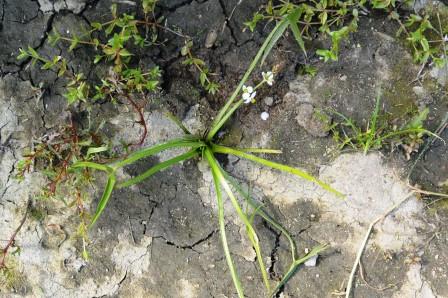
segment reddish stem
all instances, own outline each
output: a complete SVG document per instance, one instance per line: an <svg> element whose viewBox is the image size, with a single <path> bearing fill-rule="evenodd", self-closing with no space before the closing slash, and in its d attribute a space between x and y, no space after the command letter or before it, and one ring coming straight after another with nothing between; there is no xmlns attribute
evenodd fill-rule
<svg viewBox="0 0 448 298"><path fill-rule="evenodd" d="M32 201L28 200L26 208L26 211L19 225L13 233L8 241L7 245L2 249L2 255L0 259L0 269L4 269L7 268L5 262L6 256L10 248L14 245L16 236L23 226L26 220L31 202Z"/></svg>
<svg viewBox="0 0 448 298"><path fill-rule="evenodd" d="M131 144L129 145L137 146L142 146L146 138L148 132L146 122L144 116L142 107L139 107L135 101L133 100L129 94L125 94L125 96L129 102L135 109L137 112L139 116L139 120L136 122L139 124L143 127L143 132L138 143Z"/></svg>

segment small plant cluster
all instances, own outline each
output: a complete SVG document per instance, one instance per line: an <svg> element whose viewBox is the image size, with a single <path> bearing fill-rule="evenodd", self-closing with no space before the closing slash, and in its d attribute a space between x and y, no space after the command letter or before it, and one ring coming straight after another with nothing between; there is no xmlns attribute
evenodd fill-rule
<svg viewBox="0 0 448 298"><path fill-rule="evenodd" d="M240 219L245 224L247 236L256 253L260 272L267 291L271 297L275 295L293 275L301 264L324 249L327 245L319 245L303 256L298 255L295 241L289 232L285 229L266 212L261 204L252 198L243 188L218 162L215 154L230 154L278 170L286 172L315 183L338 196L343 196L325 183L303 171L259 157L253 153L277 154L282 152L277 150L258 148L234 148L221 145L216 142L215 136L240 106L244 104L249 104L255 101L256 90L264 85L273 85L275 75L271 72L263 72L261 81L253 87L246 83L256 66L262 63L273 47L279 36L287 28L290 21L285 16L269 35L258 52L236 89L218 114L204 135L192 135L188 130L179 120L175 121L185 133L184 137L176 139L150 147L138 150L123 159L108 163L100 163L81 159L70 167L70 171L85 173L93 169L103 172L107 177L107 182L101 198L90 223L92 227L104 211L114 190L131 186L141 182L155 174L178 163L189 159L202 157L209 165L213 178L218 208L218 220L223 250L232 279L239 297L244 297L244 291L228 246L225 226L223 192L227 195ZM272 287L264 261L258 238L253 222L255 216L260 216L274 228L287 238L290 245L291 259L290 265L276 286ZM186 152L175 157L161 162L134 177L124 181L119 181L116 174L119 169L134 163L141 159L152 156L164 150L174 149L177 148L186 148ZM244 211L236 195L249 204L251 210Z"/></svg>
<svg viewBox="0 0 448 298"><path fill-rule="evenodd" d="M185 45L181 49L181 55L185 57L185 59L182 63L185 65L193 65L199 72L199 80L202 87L211 94L214 95L219 89L219 84L218 84L210 79L210 73L209 69L205 66L205 62L200 58L194 57L191 50L193 46L193 41L190 39L185 41Z"/></svg>
<svg viewBox="0 0 448 298"><path fill-rule="evenodd" d="M94 132L88 129L79 129L73 121L70 125L64 126L56 132L46 135L34 143L33 147L23 153L23 159L18 162L16 169L16 178L20 181L24 179L25 175L35 169L39 169L40 172L45 175L49 182L41 194L41 198L56 197L63 199L67 193L75 193L78 188L86 182L90 181L91 177L75 177L71 176L68 170L72 163L77 160L82 159L101 161L114 159L106 140L98 131Z"/></svg>
<svg viewBox="0 0 448 298"><path fill-rule="evenodd" d="M262 72L262 80L253 86L246 84L257 65L262 65L270 52L286 29L295 26L294 18L283 16L269 35L257 54L234 92L204 134L200 135L192 135L178 119L171 115L174 122L180 126L185 133L184 137L146 148L139 149L128 155L115 158L110 153L109 148L99 136L87 130L79 131L73 123L56 134L43 139L31 150L25 154L17 169L17 178L22 179L26 173L40 164L40 171L48 177L49 183L42 197L58 197L58 194L73 194L69 201L65 195L60 196L68 206L76 207L81 221L78 232L83 241L83 255L87 260L88 232L102 214L114 190L139 183L156 173L185 160L201 157L207 161L213 176L218 204L218 219L224 254L236 289L239 297L244 297L243 288L228 246L225 225L223 195L224 190L246 228L247 235L257 255L257 261L267 292L271 295L277 293L292 276L298 267L309 258L314 256L324 249L326 245L318 246L303 256L299 256L293 237L265 211L262 205L250 197L248 192L220 166L215 154L230 154L253 161L265 166L284 171L313 182L327 190L340 196L342 195L328 185L303 171L261 158L253 153L278 154L279 150L255 148L232 148L217 144L215 136L241 105L254 103L257 90L265 85L273 86L275 74L271 71ZM156 42L156 28L168 30L150 17L155 7L155 1L143 1L145 20L137 20L131 15L118 16L116 5L112 6L112 20L102 23L92 23L90 28L81 35L66 36L56 31L48 38L53 45L59 42L68 42L70 52L82 45L90 46L99 52L95 57L93 63L112 63L111 71L103 78L99 78L100 84L94 85L81 73L73 73L68 66L68 61L59 55L48 60L31 47L20 50L19 59L29 59L32 65L40 63L43 69L50 69L69 79L65 96L70 104L89 104L99 99L108 99L113 102L125 99L138 113L145 130L139 142L131 145L142 145L146 134L146 127L141 107L134 98L157 88L160 69L156 66L146 71L132 66L134 56L131 47L142 47ZM289 241L291 253L291 263L279 282L273 288L269 279L256 231L252 223L255 216L260 216L274 228L280 231ZM173 148L188 148L187 152L173 158L163 161L137 176L125 181L118 181L116 171L139 160ZM107 177L107 184L93 216L89 215L84 206L86 189L93 178L92 169L102 171ZM209 79L210 72L202 60L193 56L191 40L186 40L185 46L180 50L185 59L184 64L193 66L200 72L200 83L213 95L218 89L218 85ZM251 206L251 210L244 210L237 198L237 194ZM142 28L152 32L152 39L149 41L141 35ZM300 11L296 11L293 15L298 16ZM269 115L262 115L266 120Z"/></svg>
<svg viewBox="0 0 448 298"><path fill-rule="evenodd" d="M71 165L79 159L101 162L111 160L115 157L109 149L110 147L102 136L97 132L90 131L89 129L79 129L72 120L71 125L62 127L58 132L47 135L36 141L32 148L23 153L23 159L18 162L16 169L16 179L22 181L25 177L25 175L33 170L37 170L46 177L48 183L37 196L40 200L45 200L50 198L60 200L69 208L75 208L79 218L78 236L82 239L85 248L88 238L87 227L90 220L90 215L85 205L85 201L90 202L89 195L85 192L85 188L93 182L94 178L88 172L74 174L69 171ZM83 255L87 257L87 252L84 248Z"/></svg>
<svg viewBox="0 0 448 298"><path fill-rule="evenodd" d="M159 83L160 71L157 66L147 71L137 68L130 67L133 54L129 51L131 46L144 47L151 44L140 32L138 26L152 27L155 23L135 20L134 16L125 14L121 16L117 16L117 5L111 7L112 20L102 23L93 22L90 29L85 29L82 35L73 34L66 37L56 30L49 37L50 44L54 46L60 41L69 43L68 52L72 51L81 45L91 46L100 53L94 56L93 64L98 64L103 60L113 62L113 75L102 80L100 85L91 86L83 73L67 73L67 60L60 56L56 56L51 59L45 59L32 48L20 49L19 59L31 58L33 66L37 61L43 63L41 68L57 70L58 76L66 75L70 78L65 95L69 104L80 102L85 102L89 99L94 100L108 98L113 101L124 92L131 94L135 92L154 91ZM106 37L107 42L103 43L93 35Z"/></svg>
<svg viewBox="0 0 448 298"><path fill-rule="evenodd" d="M117 7L114 3L111 8L112 20L103 23L93 22L90 29L84 29L82 35L73 34L66 37L56 30L49 37L50 44L54 46L59 42L69 42L68 52L72 51L81 45L90 46L99 52L94 58L93 63L97 64L103 61L107 64L111 62L113 66L107 75L98 79L101 83L93 86L83 73L74 73L67 68L68 61L63 57L57 56L50 59L44 57L31 47L20 49L18 60L30 59L32 64L41 63L44 70L50 69L57 72L58 77L67 77L69 81L66 86L67 90L64 95L69 105L77 104L82 102L87 104L87 112L89 112L91 103L101 99L107 99L114 103L120 101L127 103L135 110L139 117L138 123L142 126L143 132L139 142L131 145L142 145L147 134L147 128L142 110L145 104L145 92L155 91L158 87L161 74L160 68L155 66L146 71L139 67L132 67L134 54L130 50L132 46L141 48L151 45L156 39L156 29L160 25L156 22L148 21L148 15L154 7L153 1L144 1L145 20L135 20L134 16L126 14L117 16ZM152 38L150 41L141 34L139 25L152 32ZM107 39L107 42L102 43L99 38ZM139 103L137 97L141 99Z"/></svg>
<svg viewBox="0 0 448 298"><path fill-rule="evenodd" d="M88 106L97 101L106 99L114 103L119 101L128 104L135 110L139 117L138 123L142 126L143 132L139 142L131 145L142 145L147 134L147 129L142 110L146 103L145 96L146 92L152 92L157 90L160 84L161 70L157 65L146 70L138 66L138 59L134 53L138 48L144 48L154 45L162 45L157 43L158 28L185 38L185 46L181 48L180 54L186 57L183 64L192 65L199 71L199 81L202 87L211 94L215 94L219 89L219 85L210 78L211 73L202 59L193 56L192 49L193 44L191 38L160 24L163 18L155 19L154 12L158 0L144 0L142 4L144 15L144 20L137 20L134 15L124 14L120 16L117 13L117 4L111 5L111 11L112 19L102 23L96 22L90 23L90 28L84 29L82 34L73 34L66 36L55 29L48 37L49 42L53 47L61 41L69 44L68 51L72 52L80 46L88 46L98 51L92 62L95 64L104 63L106 66L112 64L110 71L105 75L94 79L100 82L99 84L91 84L91 79L86 77L84 73L74 73L68 65L67 59L59 55L48 59L31 47L19 49L18 59L23 60L27 59L31 61L31 65L41 63L41 69L55 71L58 77L66 77L68 81L64 95L69 105L81 103L86 103Z"/></svg>
<svg viewBox="0 0 448 298"><path fill-rule="evenodd" d="M147 135L147 127L143 113L143 108L146 103L145 94L158 88L161 71L159 67L155 66L147 70L134 66L138 60L133 52L138 48L147 47L157 43L157 29L170 30L157 23L153 14L157 0L144 0L142 4L144 20L136 20L133 15L125 14L119 16L117 12L117 5L111 5L111 11L112 19L103 23L95 22L91 23L90 28L82 30L82 34L72 34L68 37L54 29L47 39L53 47L59 42L68 43L68 52L73 51L82 45L94 48L97 52L92 61L93 64L103 63L107 66L111 65L110 71L105 75L96 79L101 83L95 85L82 73L75 73L69 65L68 60L60 55L50 58L46 58L31 47L19 49L18 60L28 60L32 66L40 64L42 70L52 70L60 77L68 79L64 95L69 105L79 105L82 110L87 112L90 128L91 124L90 117L91 105L100 100L106 99L114 103L121 101L131 106L138 115L137 123L142 126L142 132L139 140L133 143L123 145L125 151L134 146L141 146L144 142ZM79 189L93 177L85 177L81 175L71 175L67 170L75 160L108 160L112 157L110 147L98 132L100 128L80 130L73 121L70 125L64 126L57 132L47 135L36 141L32 148L24 152L22 160L18 164L16 177L20 180L33 168L37 168L48 178L49 184L41 193L41 198L56 197L65 198L58 193L68 193L73 194L72 198L82 206L80 198L85 196ZM207 79L210 92L215 92L219 86ZM187 52L192 55L190 48Z"/></svg>
<svg viewBox="0 0 448 298"><path fill-rule="evenodd" d="M376 101L375 108L370 117L367 127L363 129L356 124L353 120L335 111L331 112L342 120L334 122L330 127L334 140L339 144L339 150L347 146L357 150L361 150L366 154L368 151L381 149L387 143L393 143L396 145L401 145L408 160L413 152L417 152L420 146L423 142L423 136L428 135L437 136L423 127L423 123L426 119L430 109L427 108L417 114L408 122L400 127L389 127L386 122L380 121L381 115L381 107L380 94L378 94Z"/></svg>
<svg viewBox="0 0 448 298"><path fill-rule="evenodd" d="M391 18L398 21L400 25L400 28L397 33L398 36L404 34L406 38L406 42L411 46L414 62L424 65L430 61L434 62L436 66L440 68L445 66L447 62L447 54L448 30L448 24L442 22L439 13L435 13L435 17L428 14L422 16L414 14L411 14L404 23L400 21L400 17L396 11L392 11L390 14Z"/></svg>
<svg viewBox="0 0 448 298"><path fill-rule="evenodd" d="M368 13L370 8L388 12L390 18L401 24L396 36L404 35L410 47L416 63L425 64L432 61L439 67L443 67L447 61L447 52L446 43L448 39L448 23L441 21L440 15L431 11L422 10L421 15L412 14L403 18L398 12L401 7L411 5L412 1L378 0L369 1L365 0L334 1L330 0L318 0L295 3L289 0L279 1L268 0L266 5L262 6L245 25L253 32L260 21L276 21L286 16L291 22L290 28L299 46L307 57L305 45L305 40L311 40L316 30L324 36L331 39L331 47L327 49L318 49L315 53L325 61L337 61L341 42L351 33L356 31L359 15ZM308 68L303 70L307 72Z"/></svg>

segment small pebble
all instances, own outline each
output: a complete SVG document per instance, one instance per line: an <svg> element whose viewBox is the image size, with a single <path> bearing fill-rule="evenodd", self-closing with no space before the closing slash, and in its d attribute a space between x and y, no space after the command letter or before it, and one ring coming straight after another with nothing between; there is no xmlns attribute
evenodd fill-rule
<svg viewBox="0 0 448 298"><path fill-rule="evenodd" d="M263 121L266 121L269 117L269 113L267 112L262 112L260 116Z"/></svg>
<svg viewBox="0 0 448 298"><path fill-rule="evenodd" d="M272 106L274 102L274 101L273 97L265 97L263 101L264 101L264 103L268 106Z"/></svg>
<svg viewBox="0 0 448 298"><path fill-rule="evenodd" d="M307 260L304 264L306 267L315 267L317 262L318 255L316 255L312 257Z"/></svg>
<svg viewBox="0 0 448 298"><path fill-rule="evenodd" d="M205 43L205 47L208 48L209 48L213 47L217 39L218 35L217 31L214 29L213 29L209 31L206 37Z"/></svg>

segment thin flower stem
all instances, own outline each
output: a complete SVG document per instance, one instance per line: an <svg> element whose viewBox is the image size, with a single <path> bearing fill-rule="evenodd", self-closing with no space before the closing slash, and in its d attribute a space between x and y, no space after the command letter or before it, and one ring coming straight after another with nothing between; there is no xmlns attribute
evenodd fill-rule
<svg viewBox="0 0 448 298"><path fill-rule="evenodd" d="M241 89L255 68L259 61L262 57L267 47L276 33L279 27L283 26L282 22L278 22L275 27L268 36L256 55L252 61L249 67L241 80L239 84L225 105L220 111L214 121L208 134L207 133L206 141L211 141L212 139L222 126L226 122L222 120L225 115L227 120L231 116L226 114L236 99L241 90ZM234 109L232 113L235 111Z"/></svg>

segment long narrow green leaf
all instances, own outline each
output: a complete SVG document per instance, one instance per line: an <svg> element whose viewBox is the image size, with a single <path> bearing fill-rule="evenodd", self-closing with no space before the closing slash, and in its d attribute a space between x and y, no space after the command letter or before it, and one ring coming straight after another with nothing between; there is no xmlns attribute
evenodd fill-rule
<svg viewBox="0 0 448 298"><path fill-rule="evenodd" d="M230 109L222 118L217 124L216 126L217 128L221 128L233 114L243 103L244 102L243 99L241 99L235 103Z"/></svg>
<svg viewBox="0 0 448 298"><path fill-rule="evenodd" d="M273 30L274 33L268 44L266 46L263 52L263 55L260 62L260 65L263 65L265 60L271 51L274 46L283 34L286 29L288 28L289 22L287 18L285 17L279 22L279 26L277 27Z"/></svg>
<svg viewBox="0 0 448 298"><path fill-rule="evenodd" d="M116 179L115 174L111 173L108 178L108 180L102 196L102 197L99 202L95 213L91 222L89 226L91 228L95 223L105 208L109 200L115 185L116 181Z"/></svg>
<svg viewBox="0 0 448 298"><path fill-rule="evenodd" d="M232 190L230 186L226 180L220 166L214 158L209 161L212 171L215 171L218 180L220 184L224 189L230 199L233 206L238 215L245 225L247 230L248 237L254 248L257 256L257 260L261 271L263 280L269 293L270 291L270 285L266 269L261 252L256 232L247 216L242 209ZM211 150L207 149L206 148L206 152Z"/></svg>
<svg viewBox="0 0 448 298"><path fill-rule="evenodd" d="M90 156L94 154L104 152L108 150L109 148L106 146L102 146L100 147L91 147L87 150L86 159L89 159Z"/></svg>
<svg viewBox="0 0 448 298"><path fill-rule="evenodd" d="M227 264L229 268L234 285L240 298L244 298L244 292L231 256L227 241L225 229L224 212L224 207L221 190L219 179L217 173L216 167L214 166L215 162L213 155L208 149L204 150L204 154L211 168L212 173L217 197L218 211L218 219L219 223L220 235Z"/></svg>
<svg viewBox="0 0 448 298"><path fill-rule="evenodd" d="M274 154L281 154L282 152L282 151L277 149L259 148L236 148L237 150L242 151L248 153L257 153Z"/></svg>
<svg viewBox="0 0 448 298"><path fill-rule="evenodd" d="M232 177L221 168L221 170L226 180L230 182L235 189L241 194L252 207L256 208L258 214L264 219L285 235L288 239L290 243L292 255L292 262L290 267L272 293L271 296L272 297L277 293L279 289L283 287L295 273L299 265L300 265L307 260L312 257L316 255L321 251L326 248L326 245L316 247L306 255L299 259L296 256L297 251L295 242L289 232L273 219L265 212L260 204L250 197L248 193L242 189L240 185L236 182L234 178Z"/></svg>
<svg viewBox="0 0 448 298"><path fill-rule="evenodd" d="M199 152L195 149L191 150L186 153L165 161L159 163L143 173L143 174L137 176L124 182L119 184L117 187L119 188L128 187L135 184L139 183L145 179L162 170L175 164L188 159L198 156Z"/></svg>
<svg viewBox="0 0 448 298"><path fill-rule="evenodd" d="M297 23L299 19L303 12L303 8L304 7L300 6L294 10L288 16L289 26L299 46L303 52L305 56L306 57L307 57L307 53L305 47L304 40L303 42L302 34L298 27Z"/></svg>
<svg viewBox="0 0 448 298"><path fill-rule="evenodd" d="M268 36L252 61L249 67L235 90L225 105L221 109L213 122L210 130L206 138L207 141L210 141L219 130L222 127L223 123L219 124L224 116L228 111L240 92L243 86L258 63L260 59L265 51L267 46L278 29L282 24L280 21L271 32Z"/></svg>
<svg viewBox="0 0 448 298"><path fill-rule="evenodd" d="M110 173L114 170L112 168L106 165L96 163L92 162L84 161L77 161L79 162L75 162L72 166L71 164L70 169L83 168L92 168Z"/></svg>
<svg viewBox="0 0 448 298"><path fill-rule="evenodd" d="M380 143L386 139L399 135L415 133L423 133L429 135L442 141L445 142L441 137L434 133L428 130L421 128L416 128L412 129L407 129L399 131L392 132L385 135L377 139L376 140L377 143Z"/></svg>
<svg viewBox="0 0 448 298"><path fill-rule="evenodd" d="M293 174L304 179L312 182L317 184L324 189L335 194L340 197L344 197L344 195L331 187L327 184L305 172L298 169L281 164L264 159L251 154L246 153L235 149L214 144L212 146L212 151L218 153L229 154L233 155L250 160L275 169Z"/></svg>
<svg viewBox="0 0 448 298"><path fill-rule="evenodd" d="M294 240L288 231L265 211L261 205L261 204L256 201L249 195L247 191L244 191L237 181L221 168L221 170L226 180L230 182L231 184L237 191L253 208L257 210L257 214L258 214L265 220L284 235L288 240L290 244L290 248L293 262L297 259L297 253L296 244Z"/></svg>
<svg viewBox="0 0 448 298"><path fill-rule="evenodd" d="M186 147L198 148L206 145L204 143L195 137L184 136L184 138L176 139L157 145L134 152L125 159L121 161L114 164L113 167L116 168L122 167L135 162L140 159L148 157L158 153L164 150L173 148Z"/></svg>
<svg viewBox="0 0 448 298"><path fill-rule="evenodd" d="M364 154L366 154L371 147L375 140L377 132L377 125L378 117L380 110L381 91L378 91L378 94L376 99L375 108L372 114L369 122L369 126L366 132L366 135L367 139L364 145Z"/></svg>
<svg viewBox="0 0 448 298"><path fill-rule="evenodd" d="M257 235L252 227L253 217L252 217L248 220L251 226L246 226L246 232L250 241L251 242L256 254L257 260L262 276L262 278L268 293L271 292L271 286L269 280L267 269L267 268L264 263L262 254L261 249L259 244L259 240Z"/></svg>

